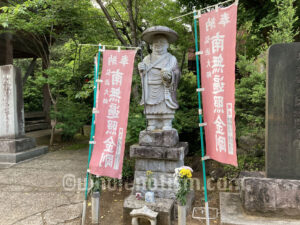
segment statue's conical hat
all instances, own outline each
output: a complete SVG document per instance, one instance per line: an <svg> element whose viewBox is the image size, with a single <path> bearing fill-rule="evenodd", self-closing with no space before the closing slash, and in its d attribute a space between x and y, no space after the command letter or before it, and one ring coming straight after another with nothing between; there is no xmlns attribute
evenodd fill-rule
<svg viewBox="0 0 300 225"><path fill-rule="evenodd" d="M156 35L164 35L167 39L169 43L174 43L178 38L178 33L173 30L165 26L154 26L145 30L142 34L142 39L148 43L152 44L153 38Z"/></svg>

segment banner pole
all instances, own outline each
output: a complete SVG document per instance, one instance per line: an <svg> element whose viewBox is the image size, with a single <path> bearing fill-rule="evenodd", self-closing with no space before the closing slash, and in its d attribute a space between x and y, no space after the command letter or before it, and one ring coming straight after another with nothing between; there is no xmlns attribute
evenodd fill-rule
<svg viewBox="0 0 300 225"><path fill-rule="evenodd" d="M207 225L211 224L210 223L209 218L209 209L208 205L207 188L206 173L205 164L205 160L203 159L205 155L204 148L203 128L204 127L200 126L200 130L201 150L202 161L203 175L204 190L205 204L206 224ZM197 86L198 90L201 88L200 74L199 57L197 53L196 56L196 61L197 81ZM195 49L196 53L199 51L198 46L197 24L197 19L194 18L194 24L195 44ZM201 104L201 95L200 91L199 91L197 91L198 95L198 101L199 117L199 121L201 125L203 122L202 114ZM194 11L194 17L196 17L196 11Z"/></svg>
<svg viewBox="0 0 300 225"><path fill-rule="evenodd" d="M92 119L91 129L89 145L89 151L87 169L86 179L85 194L85 198L83 203L83 207L82 220L81 224L84 225L85 223L86 207L88 195L88 191L89 175L89 166L92 153L94 144L95 124L95 114L94 110L93 110ZM99 75L100 63L101 49L101 45L99 45L99 49L98 53L97 62L95 59L94 72L94 87L93 85L94 92L93 109L94 109L96 107L96 103L98 87L98 82L97 82Z"/></svg>

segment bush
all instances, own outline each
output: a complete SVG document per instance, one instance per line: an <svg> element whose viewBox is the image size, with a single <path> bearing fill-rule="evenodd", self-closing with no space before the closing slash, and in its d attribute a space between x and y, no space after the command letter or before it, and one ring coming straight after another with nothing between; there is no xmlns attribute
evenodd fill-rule
<svg viewBox="0 0 300 225"><path fill-rule="evenodd" d="M69 140L73 139L74 136L83 125L86 124L88 117L91 113L91 109L84 104L70 101L64 98L61 98L59 102L57 104L57 111L59 112L55 112L52 108L51 115L52 118L56 118L58 123L55 128L62 129L62 136L63 140Z"/></svg>

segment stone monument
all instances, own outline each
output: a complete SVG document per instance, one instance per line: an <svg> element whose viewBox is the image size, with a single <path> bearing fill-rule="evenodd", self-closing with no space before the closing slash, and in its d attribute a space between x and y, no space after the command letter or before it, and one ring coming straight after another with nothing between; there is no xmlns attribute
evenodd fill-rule
<svg viewBox="0 0 300 225"><path fill-rule="evenodd" d="M152 53L145 57L143 62L139 63L138 68L142 79L143 93L141 102L144 106L144 113L146 117L148 125L146 130L140 132L139 139L139 144L130 146L130 158L136 158L134 184L131 195L125 199L123 211L124 224L130 224L130 212L134 209L142 208L145 205L155 212L158 212L157 225L170 225L176 213L176 199L177 187L174 181L174 169L184 165L184 158L188 151L188 143L179 141L177 130L172 127L172 121L174 117L175 110L179 107L176 98L176 91L181 74L179 70L176 58L167 51L170 43L174 43L178 37L177 33L168 27L160 26L155 26L144 31L141 38L152 46ZM146 203L145 201L135 199L135 193L141 193L144 197L146 190L146 171L150 169L153 173L154 183L155 203ZM189 210L195 195L192 191L188 197L187 206Z"/></svg>
<svg viewBox="0 0 300 225"><path fill-rule="evenodd" d="M300 224L300 43L291 43L289 44L278 44L271 46L268 53L267 74L266 105L266 173L248 173L240 179L240 195L229 193L220 193L221 220L222 224L247 224L251 225L262 224L278 224L293 225Z"/></svg>
<svg viewBox="0 0 300 225"><path fill-rule="evenodd" d="M47 152L48 148L49 147L43 146L36 147L36 143L34 138L30 138L25 136L24 125L24 109L22 89L22 83L21 74L20 70L12 65L7 65L3 66L0 66L0 136L0 168L4 168L9 167L21 161L32 158L38 156Z"/></svg>

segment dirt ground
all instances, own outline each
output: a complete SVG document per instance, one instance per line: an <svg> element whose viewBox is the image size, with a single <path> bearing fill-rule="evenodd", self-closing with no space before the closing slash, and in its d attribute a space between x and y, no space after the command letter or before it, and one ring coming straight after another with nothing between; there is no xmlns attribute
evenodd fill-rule
<svg viewBox="0 0 300 225"><path fill-rule="evenodd" d="M101 197L100 206L101 219L99 224L104 225L122 225L123 214L123 204L124 200L131 192L127 190L121 189L120 190L112 191L103 190ZM208 192L209 206L219 209L219 191L217 187L219 183L211 183L210 186L216 190ZM192 207L204 207L204 196L203 189L195 191L195 201ZM204 225L206 224L205 220L196 220L192 218L192 211L187 216L187 225ZM86 224L91 225L91 204L89 199L87 210L87 220ZM215 225L219 225L220 221L218 217L218 219L212 220L210 224ZM202 172L195 172L194 177L202 179ZM177 221L174 221L173 225L177 225Z"/></svg>

